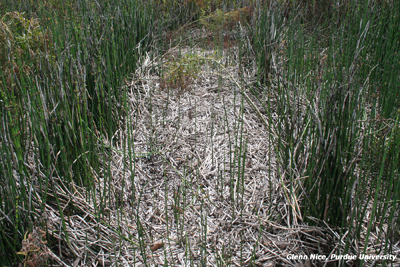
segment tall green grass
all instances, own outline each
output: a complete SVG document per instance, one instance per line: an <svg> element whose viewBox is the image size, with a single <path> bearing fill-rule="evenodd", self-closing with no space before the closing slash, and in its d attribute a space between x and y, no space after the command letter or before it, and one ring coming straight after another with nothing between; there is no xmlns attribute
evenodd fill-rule
<svg viewBox="0 0 400 267"><path fill-rule="evenodd" d="M281 133L276 149L280 162L280 174L284 182L290 185L288 199L300 199L300 210L293 207L293 214L300 214L309 223L316 223L316 218L336 228L346 239L346 245L342 253L354 252L353 242L360 239L366 246L360 253L365 252L372 232L385 244L384 252L390 251L392 242L397 241L399 231L397 211L399 207L399 102L399 71L400 34L398 22L400 11L400 4L386 2L382 5L372 1L365 2L345 1L336 15L332 14L319 23L310 17L311 3L291 1L292 12L283 25L276 21L275 17L283 17L285 10L279 7L261 12L255 43L256 54L261 55L258 60L261 82L269 87L268 75L276 77L272 85L278 91L265 105L272 121L276 126L275 131ZM280 29L275 40L271 34L275 29ZM271 118L274 111L278 114L277 121ZM367 222L367 233L361 234ZM276 107L269 106L271 102L276 102ZM334 8L333 1L328 1ZM273 48L275 53L269 53Z"/></svg>
<svg viewBox="0 0 400 267"><path fill-rule="evenodd" d="M1 181L0 198L2 217L8 218L0 223L2 244L0 248L0 262L9 265L24 258L18 254L25 232L38 225L45 204L56 205L63 218L63 211L56 193L53 198L46 192L55 191L53 177L59 177L69 186L75 184L85 186L89 192L94 188L93 171L99 171L99 155L102 149L98 146L96 136L102 135L111 137L123 123L125 94L121 89L124 84L124 78L136 69L139 56L146 52L152 39L152 26L154 22L154 10L140 1L94 1L78 0L76 1L29 1L7 2L2 18L2 27L0 34L6 43L1 52L0 84L1 148L0 165ZM19 19L12 19L6 12L18 12ZM68 208L70 215L78 210L73 207ZM33 46L39 41L40 47ZM66 242L69 236L65 232Z"/></svg>

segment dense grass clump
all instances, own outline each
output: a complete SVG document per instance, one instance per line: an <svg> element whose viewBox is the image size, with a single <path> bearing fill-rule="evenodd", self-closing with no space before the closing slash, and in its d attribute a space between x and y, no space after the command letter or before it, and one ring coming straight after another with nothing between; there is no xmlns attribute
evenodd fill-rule
<svg viewBox="0 0 400 267"><path fill-rule="evenodd" d="M390 233L399 233L398 219L399 191L399 93L399 62L400 40L398 20L400 9L399 3L362 2L344 1L337 10L324 6L325 1L316 2L312 5L303 2L290 1L291 12L284 25L276 18L284 17L285 10L278 6L262 13L258 26L258 34L255 39L255 48L259 56L260 81L269 87L269 75L275 77L278 122L276 132L284 133L277 144L276 149L281 161L280 172L284 179L290 182L289 198L301 199L300 210L292 204L293 212L301 215L310 223L314 223L316 218L340 229L343 235L346 231L347 240L345 254L352 250L351 242L359 239L365 221L369 221L366 242L368 244L371 231L377 231L378 238L390 243L399 239ZM327 15L323 17L312 17L317 13ZM267 108L272 120L271 108ZM367 211L372 206L372 214ZM389 245L384 251L391 250Z"/></svg>
<svg viewBox="0 0 400 267"><path fill-rule="evenodd" d="M26 231L39 224L40 214L46 203L58 204L57 194L51 197L46 193L54 187L51 177L58 176L68 185L77 184L89 188L93 186L93 172L98 169L98 159L99 148L96 142L96 136L111 136L122 123L124 94L121 88L124 84L124 79L136 68L139 56L147 50L152 37L153 10L138 1L79 1L22 1L6 3L1 19L0 37L1 41L0 54L1 65L0 78L1 154L0 158L1 188L0 194L1 210L8 220L2 221L0 229L2 242L0 258L0 262L9 265L23 256L16 254Z"/></svg>

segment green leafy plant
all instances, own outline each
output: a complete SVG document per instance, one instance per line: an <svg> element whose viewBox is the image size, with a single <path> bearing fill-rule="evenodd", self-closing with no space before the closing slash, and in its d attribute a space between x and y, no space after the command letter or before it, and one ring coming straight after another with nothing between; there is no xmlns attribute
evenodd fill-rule
<svg viewBox="0 0 400 267"><path fill-rule="evenodd" d="M28 75L32 74L38 70L29 64L30 61L35 61L36 65L45 57L54 64L54 48L50 36L41 26L38 19L34 18L29 19L25 18L23 13L15 12L7 12L0 20L0 41L0 59L1 67L6 84L2 84L9 90L15 90L15 86L12 86L13 75L19 76L23 74Z"/></svg>
<svg viewBox="0 0 400 267"><path fill-rule="evenodd" d="M184 56L172 59L165 64L165 70L163 74L164 76L162 81L161 86L165 88L180 89L182 93L182 91L186 90L190 90L190 84L197 78L197 74L201 71L201 64L205 61L201 57L195 54L185 54Z"/></svg>
<svg viewBox="0 0 400 267"><path fill-rule="evenodd" d="M199 19L199 23L206 28L211 31L215 34L221 33L221 29L231 29L235 27L240 21L244 25L248 24L253 16L254 9L251 5L237 10L225 12L219 9L212 13L213 14L207 15L203 11Z"/></svg>

